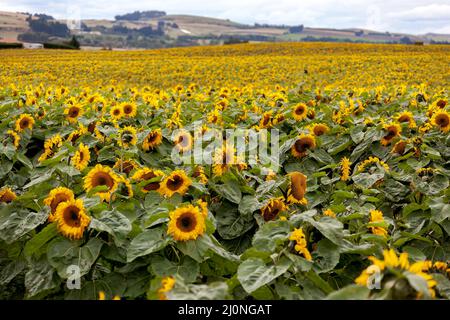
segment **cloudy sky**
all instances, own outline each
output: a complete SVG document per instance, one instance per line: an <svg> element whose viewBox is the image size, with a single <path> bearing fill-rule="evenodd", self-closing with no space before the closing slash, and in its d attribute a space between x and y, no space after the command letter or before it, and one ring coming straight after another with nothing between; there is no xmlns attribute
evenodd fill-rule
<svg viewBox="0 0 450 320"><path fill-rule="evenodd" d="M117 14L121 14L138 10L163 10L170 14L191 14L230 19L234 21L251 24L255 22L262 23L298 25L302 24L313 27L327 27L344 28L351 27L366 28L381 31L389 31L419 34L428 32L445 33L450 33L450 0L339 0L199 0L134 0L130 1L116 0L46 0L0 0L0 11L40 12L50 14L58 18L71 18L80 15L82 19L91 18L112 18Z"/></svg>

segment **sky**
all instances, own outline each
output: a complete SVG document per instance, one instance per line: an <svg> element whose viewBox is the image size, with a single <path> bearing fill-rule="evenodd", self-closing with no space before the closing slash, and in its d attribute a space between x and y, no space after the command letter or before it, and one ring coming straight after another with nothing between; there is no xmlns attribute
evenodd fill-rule
<svg viewBox="0 0 450 320"><path fill-rule="evenodd" d="M114 15L128 13L137 10L160 10L165 11L169 14L189 14L221 18L248 24L261 23L297 25L302 24L309 27L354 28L364 28L381 31L401 32L415 34L422 34L430 32L450 34L450 0L339 0L231 0L132 0L128 1L118 0L46 0L0 0L0 11L14 11L49 14L59 19L69 18L74 19L102 18L113 19Z"/></svg>

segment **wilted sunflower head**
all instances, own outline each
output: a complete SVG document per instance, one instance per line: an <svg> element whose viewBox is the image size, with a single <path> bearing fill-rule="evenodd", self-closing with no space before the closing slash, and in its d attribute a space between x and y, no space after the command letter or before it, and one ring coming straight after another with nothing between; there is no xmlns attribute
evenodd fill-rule
<svg viewBox="0 0 450 320"><path fill-rule="evenodd" d="M435 112L431 120L432 124L437 127L442 131L446 133L450 130L450 115L447 111L443 110L441 111Z"/></svg>
<svg viewBox="0 0 450 320"><path fill-rule="evenodd" d="M382 138L381 143L381 144L385 146L391 143L394 138L400 135L401 130L401 126L398 124L395 123L391 124L385 125L385 129L387 132L387 134Z"/></svg>
<svg viewBox="0 0 450 320"><path fill-rule="evenodd" d="M170 220L168 224L168 234L172 236L176 241L183 241L194 240L205 232L205 217L201 212L200 208L192 205L189 205L185 207L178 208L170 213Z"/></svg>
<svg viewBox="0 0 450 320"><path fill-rule="evenodd" d="M393 153L398 153L396 154L403 155L404 153L406 148L407 142L406 140L399 140L394 146L392 150Z"/></svg>
<svg viewBox="0 0 450 320"><path fill-rule="evenodd" d="M143 150L148 151L154 149L154 148L162 143L162 133L160 128L158 128L148 133L148 134L144 139L142 146Z"/></svg>
<svg viewBox="0 0 450 320"><path fill-rule="evenodd" d="M74 200L74 195L73 191L67 188L63 187L58 187L56 188L51 190L49 194L45 200L44 198L44 204L50 207L51 213L49 217L49 221L53 221L55 217L55 214L58 207L61 203L69 201Z"/></svg>
<svg viewBox="0 0 450 320"><path fill-rule="evenodd" d="M83 203L82 199L73 200L73 199L66 202L61 203L57 208L55 218L59 232L64 236L70 239L76 240L82 238L84 231L90 222L90 217L86 215L85 209Z"/></svg>
<svg viewBox="0 0 450 320"><path fill-rule="evenodd" d="M131 159L125 160L117 159L117 160L114 165L113 168L119 170L117 171L123 172L128 175L130 172L139 167L139 166L135 161Z"/></svg>
<svg viewBox="0 0 450 320"><path fill-rule="evenodd" d="M8 187L4 187L0 189L0 202L3 203L9 203L16 199L17 197L13 190L12 189Z"/></svg>
<svg viewBox="0 0 450 320"><path fill-rule="evenodd" d="M133 180L140 182L148 181L148 183L144 183L141 190L142 192L146 193L150 191L156 191L160 192L161 190L160 189L161 183L160 181L164 174L162 171L158 170L154 170L147 168L143 168L137 171L136 171L132 177Z"/></svg>
<svg viewBox="0 0 450 320"><path fill-rule="evenodd" d="M29 114L21 114L19 118L16 120L15 125L15 129L17 132L21 132L27 129L32 129L35 122L34 118Z"/></svg>
<svg viewBox="0 0 450 320"><path fill-rule="evenodd" d="M161 184L161 193L166 196L170 198L173 194L177 193L183 196L187 191L192 182L183 170L174 170L170 175L165 178Z"/></svg>
<svg viewBox="0 0 450 320"><path fill-rule="evenodd" d="M261 213L265 221L270 221L275 219L280 212L286 211L287 207L282 196L278 198L274 198L269 200L267 204L263 207L261 209Z"/></svg>
<svg viewBox="0 0 450 320"><path fill-rule="evenodd" d="M289 175L290 179L288 191L287 195L288 197L287 199L289 203L300 204L307 204L307 200L305 197L307 185L307 177L300 172L290 172Z"/></svg>
<svg viewBox="0 0 450 320"><path fill-rule="evenodd" d="M300 103L293 107L293 116L295 120L300 121L306 118L308 114L308 109L307 105L303 103Z"/></svg>
<svg viewBox="0 0 450 320"><path fill-rule="evenodd" d="M93 189L97 187L102 186L106 187L106 191L102 191L95 193L103 200L109 201L111 195L117 188L118 182L118 178L117 176L110 167L105 166L98 164L92 169L91 169L84 179L84 187L88 192Z"/></svg>
<svg viewBox="0 0 450 320"><path fill-rule="evenodd" d="M137 141L137 129L131 126L126 126L126 127L119 129L119 133L118 142L119 146L125 147L126 148L132 145L135 145Z"/></svg>
<svg viewBox="0 0 450 320"><path fill-rule="evenodd" d="M192 149L193 141L193 139L191 135L188 131L184 130L179 130L175 135L173 139L173 140L175 144L175 148L180 152L184 152L188 151Z"/></svg>
<svg viewBox="0 0 450 320"><path fill-rule="evenodd" d="M314 149L316 145L316 142L314 136L309 134L308 135L304 134L301 134L297 139L294 144L291 148L291 152L294 157L299 158L304 157L309 149Z"/></svg>

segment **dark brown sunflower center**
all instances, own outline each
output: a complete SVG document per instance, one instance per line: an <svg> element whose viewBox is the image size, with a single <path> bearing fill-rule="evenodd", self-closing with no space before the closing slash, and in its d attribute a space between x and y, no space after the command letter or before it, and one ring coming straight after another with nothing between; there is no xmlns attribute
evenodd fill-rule
<svg viewBox="0 0 450 320"><path fill-rule="evenodd" d="M305 194L306 188L306 180L303 178L297 176L293 176L291 179L291 194L295 199L299 200L303 199Z"/></svg>
<svg viewBox="0 0 450 320"><path fill-rule="evenodd" d="M177 144L181 146L181 147L185 147L189 146L189 140L186 136L182 135L178 137Z"/></svg>
<svg viewBox="0 0 450 320"><path fill-rule="evenodd" d="M263 123L263 125L267 125L268 124L270 120L270 116L264 116Z"/></svg>
<svg viewBox="0 0 450 320"><path fill-rule="evenodd" d="M152 143L152 142L156 141L157 137L158 137L157 133L149 133L149 135L147 137L147 141L148 143Z"/></svg>
<svg viewBox="0 0 450 320"><path fill-rule="evenodd" d="M312 146L312 141L311 141L308 139L300 139L296 141L294 145L297 152L302 153L311 148Z"/></svg>
<svg viewBox="0 0 450 320"><path fill-rule="evenodd" d="M106 186L110 189L112 188L114 184L114 180L113 179L108 173L104 172L97 172L92 179L92 183L93 187L102 186Z"/></svg>
<svg viewBox="0 0 450 320"><path fill-rule="evenodd" d="M127 143L129 143L133 140L133 136L131 132L127 131L123 132L122 136L122 140Z"/></svg>
<svg viewBox="0 0 450 320"><path fill-rule="evenodd" d="M168 178L167 184L167 188L171 190L171 191L175 191L179 189L183 184L184 181L183 178L177 175L176 175L169 179Z"/></svg>
<svg viewBox="0 0 450 320"><path fill-rule="evenodd" d="M160 186L160 183L158 182L150 182L143 187L143 189L147 191L158 190ZM152 172L144 174L141 178L143 180L150 180L156 177L156 175Z"/></svg>
<svg viewBox="0 0 450 320"><path fill-rule="evenodd" d="M0 202L9 203L13 201L14 199L14 197L12 193L8 192L4 193L1 197L0 195Z"/></svg>
<svg viewBox="0 0 450 320"><path fill-rule="evenodd" d="M410 122L411 119L410 118L408 115L401 115L403 116L399 117L398 121L401 122Z"/></svg>
<svg viewBox="0 0 450 320"><path fill-rule="evenodd" d="M72 118L74 118L78 116L79 114L79 109L77 107L73 107L69 109L69 116Z"/></svg>
<svg viewBox="0 0 450 320"><path fill-rule="evenodd" d="M63 219L64 217L64 222L71 227L79 227L81 223L79 214L80 210L78 207L74 206L69 206L64 210Z"/></svg>
<svg viewBox="0 0 450 320"><path fill-rule="evenodd" d="M113 112L114 115L116 116L120 114L120 110L119 109L115 109Z"/></svg>
<svg viewBox="0 0 450 320"><path fill-rule="evenodd" d="M20 126L22 129L28 127L29 125L29 120L27 119L25 119L20 122Z"/></svg>
<svg viewBox="0 0 450 320"><path fill-rule="evenodd" d="M304 107L298 107L295 109L295 113L298 115L302 115L305 111Z"/></svg>
<svg viewBox="0 0 450 320"><path fill-rule="evenodd" d="M132 113L133 109L132 106L128 105L124 107L124 112L125 114L129 114Z"/></svg>
<svg viewBox="0 0 450 320"><path fill-rule="evenodd" d="M445 126L449 125L450 121L449 117L445 115L438 115L436 118L436 123L441 127L447 127Z"/></svg>
<svg viewBox="0 0 450 320"><path fill-rule="evenodd" d="M320 126L314 127L314 131L313 129L315 135L318 136L323 135L325 132L325 128Z"/></svg>
<svg viewBox="0 0 450 320"><path fill-rule="evenodd" d="M196 222L195 215L192 213L188 212L183 214L177 219L177 223L176 224L178 228L179 229L184 232L189 232L195 229L197 221Z"/></svg>

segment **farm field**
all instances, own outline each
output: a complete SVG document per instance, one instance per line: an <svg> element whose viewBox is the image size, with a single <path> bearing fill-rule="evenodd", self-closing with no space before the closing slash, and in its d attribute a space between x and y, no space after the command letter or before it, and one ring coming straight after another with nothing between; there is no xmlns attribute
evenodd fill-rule
<svg viewBox="0 0 450 320"><path fill-rule="evenodd" d="M450 299L450 46L417 46L365 44L275 43L133 51L0 50L0 299L419 299ZM268 145L268 153L251 154L251 136ZM243 131L244 150L234 145ZM210 147L215 138L221 138L217 148Z"/></svg>

